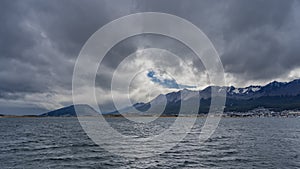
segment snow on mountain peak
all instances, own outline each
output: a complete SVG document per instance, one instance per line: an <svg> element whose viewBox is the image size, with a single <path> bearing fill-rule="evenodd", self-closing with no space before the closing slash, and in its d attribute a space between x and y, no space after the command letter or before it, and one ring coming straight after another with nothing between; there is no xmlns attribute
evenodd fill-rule
<svg viewBox="0 0 300 169"><path fill-rule="evenodd" d="M253 87L250 89L254 92L258 92L257 91L261 90L261 87Z"/></svg>

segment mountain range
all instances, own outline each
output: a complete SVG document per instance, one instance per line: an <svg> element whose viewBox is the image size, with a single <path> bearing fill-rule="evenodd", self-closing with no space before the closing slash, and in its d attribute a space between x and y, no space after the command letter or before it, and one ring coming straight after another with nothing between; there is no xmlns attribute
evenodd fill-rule
<svg viewBox="0 0 300 169"><path fill-rule="evenodd" d="M82 104L78 105L73 105L66 107L65 107L55 110L39 115L41 117L73 117L77 116L75 109L75 106L77 111L80 111L80 115L83 116L93 116L97 114L97 113L93 108L88 105Z"/></svg>
<svg viewBox="0 0 300 169"><path fill-rule="evenodd" d="M300 79L289 82L279 82L275 81L263 86L250 86L243 88L236 88L232 86L228 87L211 86L199 91L193 91L185 89L175 92L169 93L165 95L161 94L149 102L147 103L138 103L120 110L107 113L108 115L127 114L134 113L138 111L143 114L150 115L156 114L161 111L163 115L177 115L179 112L181 104L185 101L191 108L196 102L200 103L198 113L207 113L211 103L211 92L213 88L220 93L222 92L226 92L226 102L224 112L246 112L254 109L263 107L273 111L294 110L300 109ZM39 116L77 116L73 106L71 106L52 111ZM77 105L82 112L81 115L91 115L95 113L94 109L87 105ZM188 111L184 113L188 113Z"/></svg>

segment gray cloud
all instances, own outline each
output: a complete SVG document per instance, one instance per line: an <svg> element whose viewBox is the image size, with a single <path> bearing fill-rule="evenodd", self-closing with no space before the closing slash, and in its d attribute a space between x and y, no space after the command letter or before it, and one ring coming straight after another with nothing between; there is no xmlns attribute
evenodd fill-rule
<svg viewBox="0 0 300 169"><path fill-rule="evenodd" d="M244 80L270 80L286 74L294 68L299 66L299 57L295 57L299 52L299 48L295 46L293 42L291 42L294 38L299 39L299 32L300 24L295 22L295 19L298 15L293 7L296 5L296 1L272 1L272 3L269 1L240 1L232 3L232 4L225 13L227 24L224 30L224 41L228 43L224 48L222 59L225 69L229 73L233 73L235 76ZM293 32L296 28L299 31Z"/></svg>
<svg viewBox="0 0 300 169"><path fill-rule="evenodd" d="M233 0L224 1L198 0L183 1L179 0L139 0L135 1L129 0L120 1L110 0L70 1L62 0L40 1L36 0L20 1L1 0L0 7L0 99L4 106L6 102L10 105L18 104L23 106L29 104L44 109L45 105L62 106L70 103L71 99L70 95L73 69L76 58L85 41L97 30L105 24L119 17L132 13L148 11L171 13L187 19L204 31L212 41L220 55L230 84L241 86L251 83L261 84L273 80L291 80L287 78L299 78L294 72L300 65L299 49L300 39L300 5L298 1L268 0L253 0L249 1ZM155 47L166 48L183 57L190 57L190 65L198 68L195 72L204 72L202 64L194 57L192 53L173 40L162 37L146 36L141 36L126 40L118 45L109 52L101 66L109 70L113 70L125 56L139 48ZM110 84L111 73L99 71L97 81L98 86L104 89L109 88ZM48 96L44 103L36 101L33 96L39 97ZM179 67L176 71L181 72Z"/></svg>
<svg viewBox="0 0 300 169"><path fill-rule="evenodd" d="M191 67L195 67L196 69L194 73L204 73L205 69L202 63L194 53L186 46L182 43L177 40L167 37L161 35L147 34L145 35L139 35L128 38L122 41L113 47L107 54L103 60L98 70L98 75L96 79L96 84L100 86L101 88L110 89L112 74L119 64L123 60L129 55L140 49L154 48L165 49L180 57L184 62L190 61ZM174 62L171 60L166 60L165 58L161 58L160 63L166 67L174 66ZM176 73L179 73L183 71L181 67L176 68Z"/></svg>
<svg viewBox="0 0 300 169"><path fill-rule="evenodd" d="M215 45L219 53L226 72L238 79L240 83L234 85L242 86L248 84L248 81L255 82L259 84L275 79L288 80L283 78L288 75L290 71L300 66L299 48L298 47L300 36L300 25L298 19L300 16L299 10L300 6L298 1L265 0L242 1L238 0L218 1L200 0L202 1L184 1L169 3L169 1L156 1L140 2L139 7L146 11L154 11L171 13L187 19L195 24L205 32Z"/></svg>

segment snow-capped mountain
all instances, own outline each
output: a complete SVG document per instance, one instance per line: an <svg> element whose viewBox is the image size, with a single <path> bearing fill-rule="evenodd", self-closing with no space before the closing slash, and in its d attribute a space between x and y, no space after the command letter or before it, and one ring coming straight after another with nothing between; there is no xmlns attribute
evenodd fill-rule
<svg viewBox="0 0 300 169"><path fill-rule="evenodd" d="M227 91L228 94L233 94L231 95L236 94L245 94L254 93L260 90L261 90L261 86L251 86L244 88L236 88L232 86L233 87L229 87Z"/></svg>
<svg viewBox="0 0 300 169"><path fill-rule="evenodd" d="M264 86L250 86L243 88L236 88L233 86L228 87L210 86L203 90L197 91L193 91L185 89L177 92L174 92L163 95L162 94L158 96L148 103L141 103L133 105L132 108L140 110L148 110L151 106L155 110L159 109L154 107L162 106L166 102L165 114L172 114L178 112L178 110L182 101L189 101L197 98L200 103L200 107L199 112L206 112L208 109L210 104L211 94L212 89L218 92L216 96L219 96L218 93L226 92L226 97L227 101L225 110L230 111L245 111L259 107L273 108L277 110L282 109L300 109L300 79L289 82L279 82L275 81L268 84ZM131 109L126 108L126 113L130 113ZM155 112L147 112L150 113L157 113Z"/></svg>

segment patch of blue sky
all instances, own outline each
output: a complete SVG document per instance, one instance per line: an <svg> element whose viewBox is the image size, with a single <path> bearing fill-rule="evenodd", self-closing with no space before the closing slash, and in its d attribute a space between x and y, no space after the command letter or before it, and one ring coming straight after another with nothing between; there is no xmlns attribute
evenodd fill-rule
<svg viewBox="0 0 300 169"><path fill-rule="evenodd" d="M173 89L177 89L192 88L196 88L196 86L186 85L182 84L178 84L175 79L167 78L160 78L162 77L158 78L157 76L159 76L155 71L151 70L152 71L148 71L147 76L148 77L149 77L151 81L160 85L167 88Z"/></svg>

